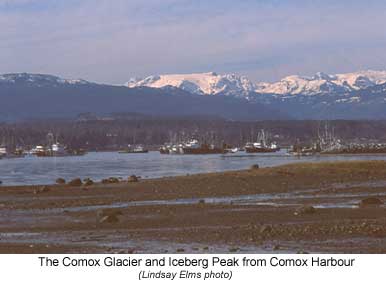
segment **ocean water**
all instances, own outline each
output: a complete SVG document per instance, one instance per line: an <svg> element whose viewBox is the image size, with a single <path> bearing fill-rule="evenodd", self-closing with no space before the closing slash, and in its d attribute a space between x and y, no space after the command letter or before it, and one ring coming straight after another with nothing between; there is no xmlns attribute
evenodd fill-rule
<svg viewBox="0 0 386 285"><path fill-rule="evenodd" d="M131 175L136 175L145 178L154 178L176 176L192 174L248 169L254 164L259 164L260 167L267 167L299 162L333 161L338 160L386 160L386 155L321 156L305 157L300 158L288 155L285 151L273 154L246 154L242 152L237 154L215 155L162 155L157 152L150 152L146 154L120 154L116 152L91 152L83 156L61 157L29 157L10 159L0 159L0 179L3 185L30 185L53 184L57 178L61 177L67 180L78 177L83 178L91 178L97 181L110 177L121 177L126 178Z"/></svg>

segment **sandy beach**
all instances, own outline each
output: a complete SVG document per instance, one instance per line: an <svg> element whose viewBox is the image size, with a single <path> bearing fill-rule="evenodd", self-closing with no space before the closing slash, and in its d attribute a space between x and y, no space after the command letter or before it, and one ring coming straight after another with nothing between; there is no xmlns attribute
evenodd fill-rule
<svg viewBox="0 0 386 285"><path fill-rule="evenodd" d="M51 185L46 187L40 186L0 187L0 253L306 253L386 253L386 209L383 203L386 199L386 162L378 161L358 162L300 163L276 167L158 179L140 180L136 182L98 183L88 186Z"/></svg>

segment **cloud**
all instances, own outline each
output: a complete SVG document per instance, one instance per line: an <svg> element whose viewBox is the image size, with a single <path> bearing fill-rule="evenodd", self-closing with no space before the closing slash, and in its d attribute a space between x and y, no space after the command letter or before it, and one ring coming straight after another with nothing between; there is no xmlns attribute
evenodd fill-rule
<svg viewBox="0 0 386 285"><path fill-rule="evenodd" d="M383 30L386 23L386 2L369 0L365 3L354 1L283 1L175 0L108 0L68 0L64 1L46 0L20 0L8 1L0 0L0 8L8 4L8 9L0 9L0 25L2 29L0 36L0 72L44 72L105 82L122 83L132 76L142 76L157 73L194 72L213 70L220 72L235 72L251 76L255 80L273 80L291 73L307 74L319 71L340 72L365 68L386 68L386 55L382 52L386 47L386 36Z"/></svg>

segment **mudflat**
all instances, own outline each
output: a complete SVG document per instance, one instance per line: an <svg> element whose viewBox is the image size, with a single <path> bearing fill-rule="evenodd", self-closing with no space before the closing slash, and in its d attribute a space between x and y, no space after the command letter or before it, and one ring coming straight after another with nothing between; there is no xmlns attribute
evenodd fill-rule
<svg viewBox="0 0 386 285"><path fill-rule="evenodd" d="M223 253L382 253L386 252L386 161L356 161L354 162L300 163L276 167L168 178L112 183L97 183L87 186L71 186L67 185L0 187L0 253Z"/></svg>

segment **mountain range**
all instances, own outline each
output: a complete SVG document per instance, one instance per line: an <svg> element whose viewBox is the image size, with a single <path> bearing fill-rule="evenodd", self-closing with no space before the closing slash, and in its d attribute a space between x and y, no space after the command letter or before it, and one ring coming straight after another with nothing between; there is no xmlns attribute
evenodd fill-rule
<svg viewBox="0 0 386 285"><path fill-rule="evenodd" d="M190 93L178 88L168 86L161 89L144 87L128 88L124 86L118 86L98 84L81 80L63 79L55 76L47 75L21 73L0 75L0 122L35 119L74 118L83 113L93 113L99 115L108 115L114 113L135 113L156 116L188 116L224 118L231 120L246 120L287 119L287 115L257 102L250 102L246 99L240 98L217 96L201 96Z"/></svg>
<svg viewBox="0 0 386 285"><path fill-rule="evenodd" d="M239 76L232 74L220 75L214 72L207 73L162 75L152 76L142 79L130 79L126 85L131 88L142 87L162 88L166 86L171 86L182 89L191 93L202 95L216 95L220 94L238 97L247 96L252 92L264 94L291 95L316 95L336 93L349 92L360 90L386 83L386 71L367 71L343 74L330 75L320 72L310 77L293 75L284 78L278 82L268 83L264 82L254 83L244 76Z"/></svg>
<svg viewBox="0 0 386 285"><path fill-rule="evenodd" d="M214 72L204 73L160 75L151 76L141 79L132 79L120 86L95 83L80 79L64 79L53 75L21 73L0 75L0 121L16 120L34 118L69 117L86 112L105 114L117 112L134 112L152 115L173 116L212 116L235 120L314 119L386 119L386 71L368 71L331 75L319 72L313 76L288 76L276 82L253 82L246 77L233 74L218 74Z"/></svg>
<svg viewBox="0 0 386 285"><path fill-rule="evenodd" d="M150 76L144 79L131 79L125 85L130 88L142 87L144 86L154 88L163 88L167 86L170 86L184 90L190 93L201 95L217 95L221 94L236 97L247 97L250 92L254 92L256 87L248 78L232 74L220 75L214 72L210 72L209 73L179 74Z"/></svg>
<svg viewBox="0 0 386 285"><path fill-rule="evenodd" d="M244 76L238 76L233 74L221 75L213 72L182 75L169 75L151 76L144 79L132 79L126 84L130 89L144 86L161 89L170 86L183 90L193 94L227 96L246 99L250 102L262 104L296 119L386 119L386 71L375 71L369 70L357 72L331 75L320 72L310 77L294 75L286 77L276 82L271 83L263 82L254 83Z"/></svg>

